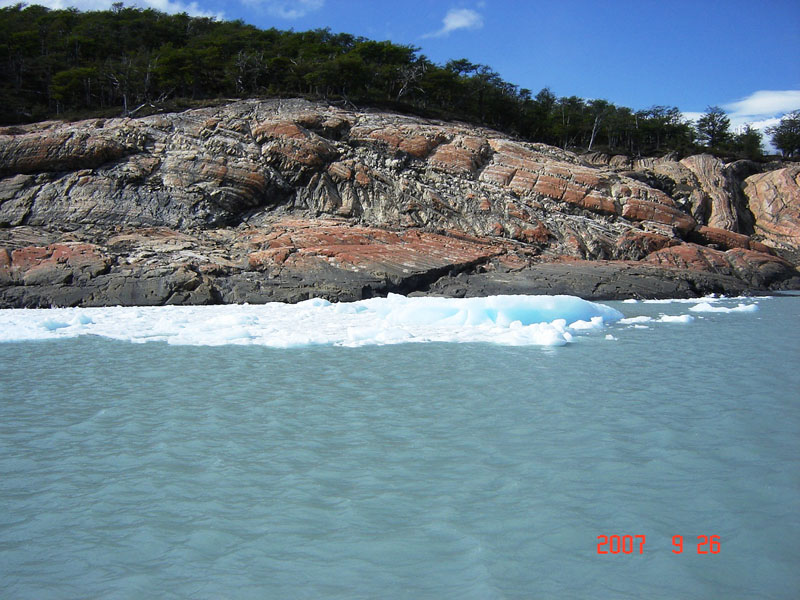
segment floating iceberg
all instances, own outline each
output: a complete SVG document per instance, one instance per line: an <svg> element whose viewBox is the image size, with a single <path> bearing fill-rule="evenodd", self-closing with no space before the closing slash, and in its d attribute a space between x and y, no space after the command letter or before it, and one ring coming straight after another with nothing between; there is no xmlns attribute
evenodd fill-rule
<svg viewBox="0 0 800 600"><path fill-rule="evenodd" d="M697 312L714 312L721 313L744 312L753 312L758 310L758 305L754 303L749 304L741 303L734 307L717 306L707 302L702 302L689 308L690 311Z"/></svg>
<svg viewBox="0 0 800 600"><path fill-rule="evenodd" d="M250 344L277 347L294 347L312 345L358 346L415 342L485 342L506 345L562 345L571 341L574 335L600 329L623 318L622 313L610 307L571 296L497 296L464 299L391 296L335 305L319 298L292 305L277 303L258 305L82 308L34 310L17 309L0 311L0 342L72 338L83 335L93 335L139 343L154 341L190 345Z"/></svg>

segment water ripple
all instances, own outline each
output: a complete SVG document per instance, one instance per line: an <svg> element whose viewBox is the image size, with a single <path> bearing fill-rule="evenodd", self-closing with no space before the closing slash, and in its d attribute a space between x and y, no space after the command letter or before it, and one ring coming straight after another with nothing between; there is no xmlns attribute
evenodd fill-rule
<svg viewBox="0 0 800 600"><path fill-rule="evenodd" d="M622 323L613 343L593 336L560 351L481 344L278 350L249 347L203 348L129 344L93 338L0 345L0 595L4 598L587 598L602 594L618 598L790 597L799 589L800 483L800 374L786 365L799 364L797 299L760 300L759 311L700 313L692 324L636 329ZM644 555L597 555L597 535L647 534ZM697 555L697 535L720 535L723 551L718 555ZM654 319L675 307L662 303L635 305ZM684 535L685 553L672 554L672 535Z"/></svg>

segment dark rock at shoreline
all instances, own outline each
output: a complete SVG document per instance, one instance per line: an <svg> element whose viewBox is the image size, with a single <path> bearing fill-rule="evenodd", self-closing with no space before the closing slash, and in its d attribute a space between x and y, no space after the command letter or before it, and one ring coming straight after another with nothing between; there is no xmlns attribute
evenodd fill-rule
<svg viewBox="0 0 800 600"><path fill-rule="evenodd" d="M640 261L592 261L568 258L543 258L512 241L430 233L415 229L395 231L353 225L343 220L279 219L267 226L180 232L163 228L122 230L100 240L95 232L90 237L101 244L85 243L75 231L64 235L72 241L58 240L25 226L4 232L19 234L21 243L39 239L50 242L44 246L26 246L0 251L0 307L26 307L292 302L318 296L333 301L350 301L393 293L468 296L492 294L570 294L592 299L695 297L711 293L738 294L797 286L800 282L792 265L779 257L740 248L723 251L688 243L662 247Z"/></svg>
<svg viewBox="0 0 800 600"><path fill-rule="evenodd" d="M736 295L750 291L741 281L733 277L683 270L667 270L623 263L578 261L563 263L548 263L534 266L522 271L503 273L484 273L452 278L444 278L431 288L430 293L443 296L466 297L505 294L553 295L558 294L575 295L588 300L615 300L633 298L657 299L662 298L690 298L713 294Z"/></svg>

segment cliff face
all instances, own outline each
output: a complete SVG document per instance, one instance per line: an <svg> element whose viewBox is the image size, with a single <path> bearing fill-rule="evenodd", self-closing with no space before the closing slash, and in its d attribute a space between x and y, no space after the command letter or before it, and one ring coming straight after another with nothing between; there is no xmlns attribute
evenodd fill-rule
<svg viewBox="0 0 800 600"><path fill-rule="evenodd" d="M795 267L800 236L799 166L762 173L751 163L724 164L709 156L631 162L623 157L579 156L548 146L518 142L490 130L385 113L350 111L298 101L242 101L218 107L143 118L44 123L0 131L0 306L192 303L297 300L313 295L348 300L391 291L445 293L453 295L507 292L574 292L586 297L663 296L794 287L800 283Z"/></svg>

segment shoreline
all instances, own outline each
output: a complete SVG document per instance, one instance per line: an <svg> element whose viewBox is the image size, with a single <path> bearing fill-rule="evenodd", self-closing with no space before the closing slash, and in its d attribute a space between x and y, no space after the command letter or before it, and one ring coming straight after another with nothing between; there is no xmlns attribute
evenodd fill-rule
<svg viewBox="0 0 800 600"><path fill-rule="evenodd" d="M739 249L720 251L689 243L667 249L669 262L648 260L591 260L539 254L528 246L502 239L470 236L456 232L435 233L419 229L391 230L331 220L284 217L263 225L209 230L179 231L162 227L140 228L78 228L64 233L38 227L22 226L0 230L0 308L37 308L83 306L131 306L294 303L317 297L333 302L356 301L395 293L410 296L472 297L498 295L569 295L591 300L698 298L713 294L731 296L766 294L781 290L800 290L800 275L790 263L772 255Z"/></svg>
<svg viewBox="0 0 800 600"><path fill-rule="evenodd" d="M700 298L712 295L732 297L800 293L800 279L779 280L774 287L755 287L734 276L686 269L674 269L621 261L558 261L533 264L511 271L499 261L490 261L475 268L434 269L433 273L413 273L404 278L391 277L383 273L351 271L331 268L308 271L285 269L279 274L248 271L234 268L216 273L193 265L153 265L149 268L97 267L90 260L79 266L66 263L32 267L0 282L0 309L20 308L261 304L272 302L295 303L318 297L333 302L349 302L397 293L411 297L428 296L463 298L502 295L569 295L592 301L672 299Z"/></svg>

